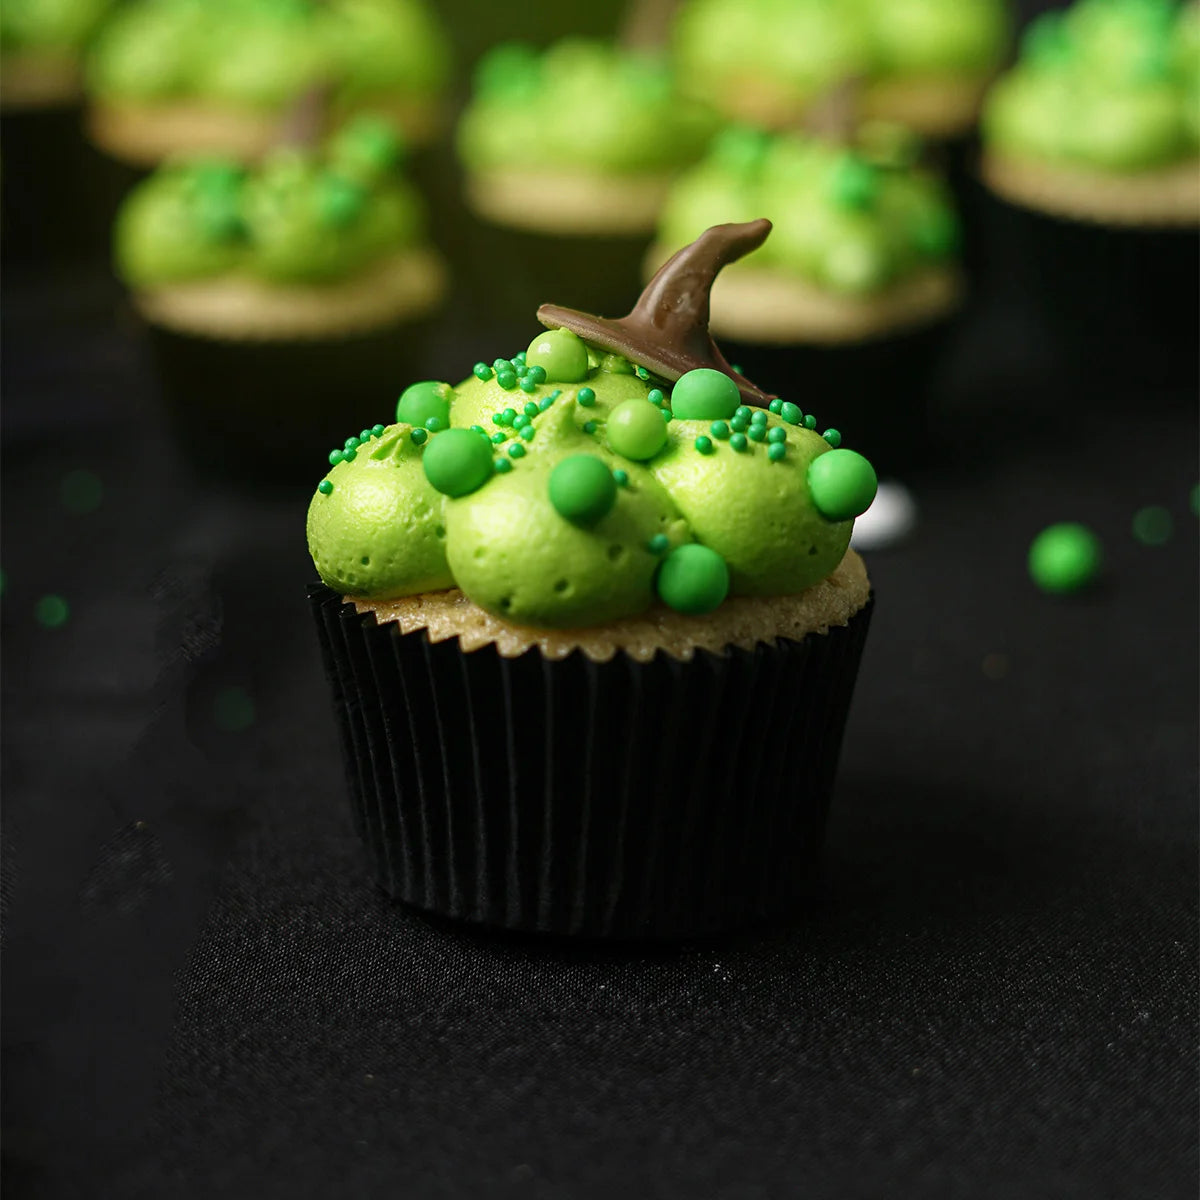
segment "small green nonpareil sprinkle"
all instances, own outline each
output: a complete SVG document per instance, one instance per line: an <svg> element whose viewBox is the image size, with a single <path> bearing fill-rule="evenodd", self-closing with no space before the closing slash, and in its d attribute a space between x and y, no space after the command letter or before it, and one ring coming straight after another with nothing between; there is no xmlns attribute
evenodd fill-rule
<svg viewBox="0 0 1200 1200"><path fill-rule="evenodd" d="M799 406L789 402L783 402L779 410L779 414L786 423L793 425L799 425L803 420L803 414Z"/></svg>
<svg viewBox="0 0 1200 1200"><path fill-rule="evenodd" d="M530 394L536 391L538 384L527 374L520 382L520 389L526 393Z"/></svg>
<svg viewBox="0 0 1200 1200"><path fill-rule="evenodd" d="M503 358L497 358L492 365L497 375L503 371L511 372L513 365L510 360Z"/></svg>
<svg viewBox="0 0 1200 1200"><path fill-rule="evenodd" d="M538 407L539 411L543 412L549 409L554 403L554 396L549 396L544 398L539 402Z"/></svg>
<svg viewBox="0 0 1200 1200"><path fill-rule="evenodd" d="M428 431L422 427L413 429L410 435L412 442L417 445L422 445L428 440Z"/></svg>
<svg viewBox="0 0 1200 1200"><path fill-rule="evenodd" d="M523 412L525 416L530 417L537 415L539 408L537 403L532 401L524 403Z"/></svg>
<svg viewBox="0 0 1200 1200"><path fill-rule="evenodd" d="M370 440L373 432L369 429L365 429L359 434L360 445Z"/></svg>
<svg viewBox="0 0 1200 1200"><path fill-rule="evenodd" d="M783 401L778 398L774 398L769 402L768 409L773 414L780 415L783 405Z"/></svg>
<svg viewBox="0 0 1200 1200"><path fill-rule="evenodd" d="M813 430L816 428L817 422L815 415L811 414L807 414L804 419L803 423L806 429Z"/></svg>
<svg viewBox="0 0 1200 1200"><path fill-rule="evenodd" d="M344 444L345 450L349 451L357 448L359 444L358 438L354 436L350 436Z"/></svg>
<svg viewBox="0 0 1200 1200"><path fill-rule="evenodd" d="M710 427L710 432L712 436L720 440L728 439L730 435L730 430L728 424L724 421L714 421Z"/></svg>
<svg viewBox="0 0 1200 1200"><path fill-rule="evenodd" d="M748 440L745 434L741 432L735 432L730 439L730 445L736 451L743 451L747 449L748 445Z"/></svg>
<svg viewBox="0 0 1200 1200"><path fill-rule="evenodd" d="M661 405L665 399L665 395L661 389L656 388L650 390L646 398L652 403L656 405Z"/></svg>
<svg viewBox="0 0 1200 1200"><path fill-rule="evenodd" d="M752 411L750 407L745 405L739 405L734 412L734 417L749 421L752 415Z"/></svg>
<svg viewBox="0 0 1200 1200"><path fill-rule="evenodd" d="M493 444L500 444L504 442L508 439L508 434L503 431L499 431L491 436L491 440Z"/></svg>
<svg viewBox="0 0 1200 1200"><path fill-rule="evenodd" d="M694 441L694 447L700 454L711 454L714 450L714 444L710 438L701 434Z"/></svg>
<svg viewBox="0 0 1200 1200"><path fill-rule="evenodd" d="M840 433L837 429L831 428L825 431L822 436L829 445L836 448L840 446L842 438Z"/></svg>
<svg viewBox="0 0 1200 1200"><path fill-rule="evenodd" d="M514 418L512 425L514 429L519 430L530 424L530 418L526 413L521 413Z"/></svg>
<svg viewBox="0 0 1200 1200"><path fill-rule="evenodd" d="M512 467L512 463L508 458L502 457L498 457L494 459L494 468L496 472L502 474L511 471Z"/></svg>
<svg viewBox="0 0 1200 1200"><path fill-rule="evenodd" d="M582 427L583 432L590 435L595 433L599 427L597 422L594 420L588 420Z"/></svg>
<svg viewBox="0 0 1200 1200"><path fill-rule="evenodd" d="M321 481L318 486L318 491L323 495L329 495L333 490L333 486L332 482L326 479Z"/></svg>
<svg viewBox="0 0 1200 1200"><path fill-rule="evenodd" d="M669 538L663 532L653 535L647 544L647 548L653 555L660 555L666 552L670 544Z"/></svg>
<svg viewBox="0 0 1200 1200"><path fill-rule="evenodd" d="M1137 510L1132 520L1132 531L1135 539L1146 546L1159 547L1169 542L1173 533L1173 522L1170 512L1161 506L1148 506Z"/></svg>
<svg viewBox="0 0 1200 1200"><path fill-rule="evenodd" d="M500 424L509 427L513 426L517 415L516 410L512 408L506 408L502 411Z"/></svg>
<svg viewBox="0 0 1200 1200"><path fill-rule="evenodd" d="M1101 544L1095 534L1084 525L1072 521L1051 525L1038 534L1031 544L1028 555L1028 569L1033 582L1043 591L1059 594L1077 591L1091 583L1098 573L1102 557Z"/></svg>
<svg viewBox="0 0 1200 1200"><path fill-rule="evenodd" d="M340 449L332 450L327 458L331 466L335 466L343 461L344 457L343 451Z"/></svg>
<svg viewBox="0 0 1200 1200"><path fill-rule="evenodd" d="M507 390L513 389L517 384L517 376L511 371L497 373L497 382L502 389Z"/></svg>
<svg viewBox="0 0 1200 1200"><path fill-rule="evenodd" d="M50 629L60 628L69 620L70 610L68 603L61 595L51 594L42 597L36 602L34 613L36 621L45 628Z"/></svg>
<svg viewBox="0 0 1200 1200"><path fill-rule="evenodd" d="M522 350L514 355L511 361L516 365L525 365L527 360L527 350Z"/></svg>
<svg viewBox="0 0 1200 1200"><path fill-rule="evenodd" d="M768 420L768 415L766 410L757 408L751 412L750 425L766 425Z"/></svg>
<svg viewBox="0 0 1200 1200"><path fill-rule="evenodd" d="M528 373L528 369L524 363L514 363L514 371L519 381L525 379Z"/></svg>
<svg viewBox="0 0 1200 1200"><path fill-rule="evenodd" d="M748 437L753 441L758 442L762 442L766 440L767 432L764 425L752 423L748 431Z"/></svg>
<svg viewBox="0 0 1200 1200"><path fill-rule="evenodd" d="M486 437L486 432L483 427L477 424L472 424L470 427L471 431L476 433L485 435Z"/></svg>
<svg viewBox="0 0 1200 1200"><path fill-rule="evenodd" d="M371 431L374 437L380 437L385 431L385 426L382 424L376 424Z"/></svg>
<svg viewBox="0 0 1200 1200"><path fill-rule="evenodd" d="M343 452L343 457L344 461L351 462L357 458L357 449L348 449Z"/></svg>
<svg viewBox="0 0 1200 1200"><path fill-rule="evenodd" d="M629 480L629 475L625 470L618 468L612 471L613 478L619 487L624 487L628 486Z"/></svg>
<svg viewBox="0 0 1200 1200"><path fill-rule="evenodd" d="M774 427L767 432L767 441L770 443L786 443L787 439L787 433L782 427Z"/></svg>
<svg viewBox="0 0 1200 1200"><path fill-rule="evenodd" d="M511 458L516 459L523 457L526 453L525 446L520 442L515 442L508 447L507 453Z"/></svg>
<svg viewBox="0 0 1200 1200"><path fill-rule="evenodd" d="M430 432L439 432L445 427L441 419L437 417L429 417L424 423L424 427Z"/></svg>
<svg viewBox="0 0 1200 1200"><path fill-rule="evenodd" d="M478 362L473 368L473 375L482 381L490 380L493 374L492 370L485 362Z"/></svg>
<svg viewBox="0 0 1200 1200"><path fill-rule="evenodd" d="M578 390L576 397L577 402L583 407L590 407L594 405L596 399L594 390L589 387L585 387Z"/></svg>
<svg viewBox="0 0 1200 1200"><path fill-rule="evenodd" d="M520 433L521 438L526 441L531 441L535 438L536 430L532 423L521 428Z"/></svg>
<svg viewBox="0 0 1200 1200"><path fill-rule="evenodd" d="M736 433L744 433L749 427L749 420L743 417L735 416L730 422L730 428Z"/></svg>
<svg viewBox="0 0 1200 1200"><path fill-rule="evenodd" d="M531 380L537 385L541 385L547 381L547 370L542 366L537 364L527 367L526 377Z"/></svg>
<svg viewBox="0 0 1200 1200"><path fill-rule="evenodd" d="M768 445L768 457L770 461L775 462L783 461L787 454L787 445L783 442L773 442Z"/></svg>
<svg viewBox="0 0 1200 1200"><path fill-rule="evenodd" d="M669 408L664 407L660 410L665 421L670 422L674 417L673 411Z"/></svg>

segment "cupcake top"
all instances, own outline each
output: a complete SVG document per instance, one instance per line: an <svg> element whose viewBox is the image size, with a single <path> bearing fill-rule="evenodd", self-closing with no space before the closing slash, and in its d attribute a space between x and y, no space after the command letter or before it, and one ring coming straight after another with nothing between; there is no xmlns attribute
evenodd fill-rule
<svg viewBox="0 0 1200 1200"><path fill-rule="evenodd" d="M113 0L6 0L0 8L0 50L7 54L27 52L72 54L80 50L111 4Z"/></svg>
<svg viewBox="0 0 1200 1200"><path fill-rule="evenodd" d="M657 56L624 50L604 42L569 39L540 52L521 43L504 44L487 53L477 69L474 95L459 126L458 145L463 162L474 171L508 168L532 172L644 173L675 169L697 159L712 133L715 119L705 106L680 98L667 62Z"/></svg>
<svg viewBox="0 0 1200 1200"><path fill-rule="evenodd" d="M444 37L422 0L184 0L138 0L121 9L105 26L89 58L89 85L96 96L107 101L147 104L192 101L251 111L281 109L318 81L334 81L336 102L356 103L385 97L432 96L442 89L448 73L448 50Z"/></svg>
<svg viewBox="0 0 1200 1200"><path fill-rule="evenodd" d="M630 316L614 322L546 305L537 314L547 328L514 358L477 363L466 381L413 383L400 397L394 424L363 430L330 454L332 468L316 490L308 514L308 547L323 582L345 595L383 600L456 586L480 608L506 622L532 627L583 628L642 613L658 602L686 614L710 613L729 597L797 594L829 576L846 553L854 520L874 497L875 476L870 464L795 403L765 394L727 365L707 334L708 293L719 266L758 246L771 228L768 221L712 228L663 267Z"/></svg>
<svg viewBox="0 0 1200 1200"><path fill-rule="evenodd" d="M847 76L880 79L909 76L974 77L992 72L1004 53L1007 23L1003 0L839 0L836 4L821 0L693 0L681 11L675 26L675 47L682 83L690 93L705 98L734 115L786 120Z"/></svg>
<svg viewBox="0 0 1200 1200"><path fill-rule="evenodd" d="M1044 14L1031 24L1023 39L1019 63L998 82L989 97L984 115L984 134L989 151L1018 160L1118 174L1150 171L1194 158L1200 145L1200 9L1163 0L1080 0L1069 11Z"/></svg>
<svg viewBox="0 0 1200 1200"><path fill-rule="evenodd" d="M799 135L772 135L744 127L731 127L719 135L706 159L677 182L662 214L658 242L669 249L687 243L723 213L741 221L765 213L774 224L774 235L736 269L769 268L796 276L824 291L848 297L872 296L919 272L955 263L959 244L959 226L947 188L917 164L919 146L913 136L893 125L865 125L853 144L833 143Z"/></svg>
<svg viewBox="0 0 1200 1200"><path fill-rule="evenodd" d="M131 191L118 216L115 237L116 267L123 280L136 290L230 276L242 276L275 284L324 283L349 277L364 268L421 240L423 214L417 193L398 176L399 143L388 124L364 116L347 126L320 150L281 146L252 171L231 161L200 159L167 164Z"/></svg>

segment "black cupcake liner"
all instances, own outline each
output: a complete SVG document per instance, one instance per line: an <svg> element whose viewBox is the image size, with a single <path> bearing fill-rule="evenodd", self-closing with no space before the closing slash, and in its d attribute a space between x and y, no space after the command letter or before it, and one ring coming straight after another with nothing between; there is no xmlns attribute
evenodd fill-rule
<svg viewBox="0 0 1200 1200"><path fill-rule="evenodd" d="M881 474L907 472L937 460L937 419L932 396L935 376L958 327L958 315L875 339L843 344L759 345L726 338L719 341L726 358L762 387L798 404L806 414L811 410L817 418L817 433L834 426L842 434L843 444L867 456Z"/></svg>
<svg viewBox="0 0 1200 1200"><path fill-rule="evenodd" d="M431 323L424 319L360 335L285 341L232 341L188 335L156 325L147 326L162 397L179 455L200 477L245 485L296 485L310 488L328 468L328 453L364 428L393 421L397 396L420 372L422 349L428 342Z"/></svg>
<svg viewBox="0 0 1200 1200"><path fill-rule="evenodd" d="M1054 343L1059 373L1068 380L1075 399L1136 415L1141 407L1194 404L1200 383L1200 228L1125 228L1059 218L1006 202L993 194L990 199L997 236L1024 260L1030 294Z"/></svg>
<svg viewBox="0 0 1200 1200"><path fill-rule="evenodd" d="M513 931L606 938L677 938L718 932L787 914L812 890L850 700L871 616L872 603L830 633L716 654L701 650L687 663L661 653L645 664L620 654L600 665L577 651L557 662L534 650L506 659L492 645L464 653L456 639L432 643L423 630L404 634L396 623L379 624L323 585L313 585L309 594L337 716L354 819L378 884L391 896L429 913Z"/></svg>

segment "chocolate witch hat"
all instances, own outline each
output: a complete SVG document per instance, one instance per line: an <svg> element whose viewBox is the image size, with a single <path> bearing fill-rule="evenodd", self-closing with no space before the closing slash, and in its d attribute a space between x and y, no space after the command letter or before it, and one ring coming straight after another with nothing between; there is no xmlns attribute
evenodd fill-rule
<svg viewBox="0 0 1200 1200"><path fill-rule="evenodd" d="M598 348L621 355L672 383L688 371L699 368L717 369L733 378L745 402L764 407L772 397L729 366L709 333L710 293L717 274L724 267L761 246L772 228L770 220L760 219L751 222L713 226L692 243L678 251L655 274L631 312L621 319L608 319L551 304L539 307L537 317L548 328L565 328Z"/></svg>

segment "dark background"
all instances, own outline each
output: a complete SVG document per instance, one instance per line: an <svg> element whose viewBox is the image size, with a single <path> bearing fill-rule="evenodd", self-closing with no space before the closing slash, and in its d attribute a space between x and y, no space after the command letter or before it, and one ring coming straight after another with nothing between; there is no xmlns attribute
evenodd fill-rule
<svg viewBox="0 0 1200 1200"><path fill-rule="evenodd" d="M945 452L939 470L912 478L922 522L907 544L869 557L878 603L843 756L823 888L788 925L703 944L644 949L525 941L446 926L401 910L371 888L347 815L333 727L304 599L303 494L252 498L192 482L164 434L143 343L102 264L5 265L3 307L4 1182L14 1196L156 1197L813 1197L1189 1197L1196 1193L1196 1001L1197 527L1187 497L1198 476L1195 396L1082 388L1034 315L1039 273L986 221L976 297L938 384ZM1086 520L1106 543L1105 577L1090 594L1057 600L1036 592L1023 570L1028 541L1047 522ZM468 24L461 4L445 6L477 47L497 31L547 40L568 26L605 29L615 6L528 9L518 30L489 7ZM517 347L486 345L452 313L431 353L431 374L454 378L470 363ZM1155 550L1131 537L1133 511L1153 502L1173 512L1175 537ZM34 605L48 592L67 598L72 616L60 629L38 624Z"/></svg>

